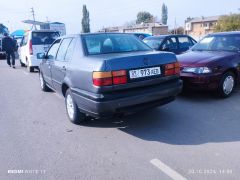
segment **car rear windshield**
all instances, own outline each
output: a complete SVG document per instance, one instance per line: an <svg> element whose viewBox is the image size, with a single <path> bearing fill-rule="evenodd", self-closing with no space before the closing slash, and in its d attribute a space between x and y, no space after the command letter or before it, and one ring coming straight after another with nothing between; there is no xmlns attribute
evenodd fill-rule
<svg viewBox="0 0 240 180"><path fill-rule="evenodd" d="M210 35L212 36L208 36L203 39L192 48L193 51L240 51L240 35Z"/></svg>
<svg viewBox="0 0 240 180"><path fill-rule="evenodd" d="M40 45L51 44L61 35L57 32L33 32L32 35L32 45Z"/></svg>
<svg viewBox="0 0 240 180"><path fill-rule="evenodd" d="M129 34L93 34L91 35L83 35L83 44L84 42L86 48L89 55L96 55L103 54L118 53L130 52L143 51L151 51L152 49L145 44L143 42L133 35Z"/></svg>

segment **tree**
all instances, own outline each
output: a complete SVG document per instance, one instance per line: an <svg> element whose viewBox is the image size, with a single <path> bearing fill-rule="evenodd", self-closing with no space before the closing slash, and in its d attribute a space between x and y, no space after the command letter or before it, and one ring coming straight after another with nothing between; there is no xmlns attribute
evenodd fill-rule
<svg viewBox="0 0 240 180"><path fill-rule="evenodd" d="M86 5L83 5L83 11L82 9L83 14L82 23L82 32L85 33L89 33L90 31L90 22L89 11L87 9Z"/></svg>
<svg viewBox="0 0 240 180"><path fill-rule="evenodd" d="M215 32L232 31L236 31L240 30L240 14L233 14L229 15L221 16L217 23L217 24L214 29Z"/></svg>
<svg viewBox="0 0 240 180"><path fill-rule="evenodd" d="M162 8L162 19L161 20L164 25L167 25L168 17L168 10L167 6L163 3Z"/></svg>
<svg viewBox="0 0 240 180"><path fill-rule="evenodd" d="M137 15L137 18L136 23L138 24L145 23L149 23L153 22L153 15L148 12L142 11L143 12L139 12Z"/></svg>

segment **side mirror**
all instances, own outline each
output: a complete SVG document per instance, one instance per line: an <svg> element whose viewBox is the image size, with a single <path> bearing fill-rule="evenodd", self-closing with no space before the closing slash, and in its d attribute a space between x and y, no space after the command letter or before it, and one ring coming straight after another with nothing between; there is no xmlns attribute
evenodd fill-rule
<svg viewBox="0 0 240 180"><path fill-rule="evenodd" d="M44 53L38 53L37 55L37 59L47 59L47 55Z"/></svg>

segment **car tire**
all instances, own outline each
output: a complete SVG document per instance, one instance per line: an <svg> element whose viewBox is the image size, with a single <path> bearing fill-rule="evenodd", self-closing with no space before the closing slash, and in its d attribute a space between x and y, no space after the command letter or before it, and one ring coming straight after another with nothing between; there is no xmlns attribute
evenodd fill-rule
<svg viewBox="0 0 240 180"><path fill-rule="evenodd" d="M29 66L29 62L27 60L27 68L28 72L32 73L33 71L34 73L34 67Z"/></svg>
<svg viewBox="0 0 240 180"><path fill-rule="evenodd" d="M77 124L78 125L84 122L87 118L85 114L81 112L80 112L79 108L78 108L76 103L74 101L72 93L70 89L68 89L65 96L65 103L67 114L70 120L73 124Z"/></svg>
<svg viewBox="0 0 240 180"><path fill-rule="evenodd" d="M28 72L30 72L30 73L34 72L34 67L27 66Z"/></svg>
<svg viewBox="0 0 240 180"><path fill-rule="evenodd" d="M218 95L223 98L227 98L227 97L231 96L232 93L234 89L235 85L235 76L232 72L229 72L225 73L220 81L218 89Z"/></svg>
<svg viewBox="0 0 240 180"><path fill-rule="evenodd" d="M47 85L45 81L41 72L39 72L39 78L41 90L45 92L49 92L51 90Z"/></svg>
<svg viewBox="0 0 240 180"><path fill-rule="evenodd" d="M23 64L20 58L20 63L21 67L25 67L25 66L24 62Z"/></svg>

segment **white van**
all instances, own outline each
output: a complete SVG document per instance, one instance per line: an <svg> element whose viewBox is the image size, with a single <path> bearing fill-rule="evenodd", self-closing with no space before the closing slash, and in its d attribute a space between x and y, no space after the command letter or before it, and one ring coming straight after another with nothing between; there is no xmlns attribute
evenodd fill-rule
<svg viewBox="0 0 240 180"><path fill-rule="evenodd" d="M41 63L41 59L38 59L37 55L41 53L43 53L47 51L52 43L60 36L59 32L50 30L36 30L34 31L28 31L24 36L20 44L20 47L18 52L20 61L22 67L25 66L27 66L29 72L33 72L34 70L34 68L38 68L39 64Z"/></svg>

